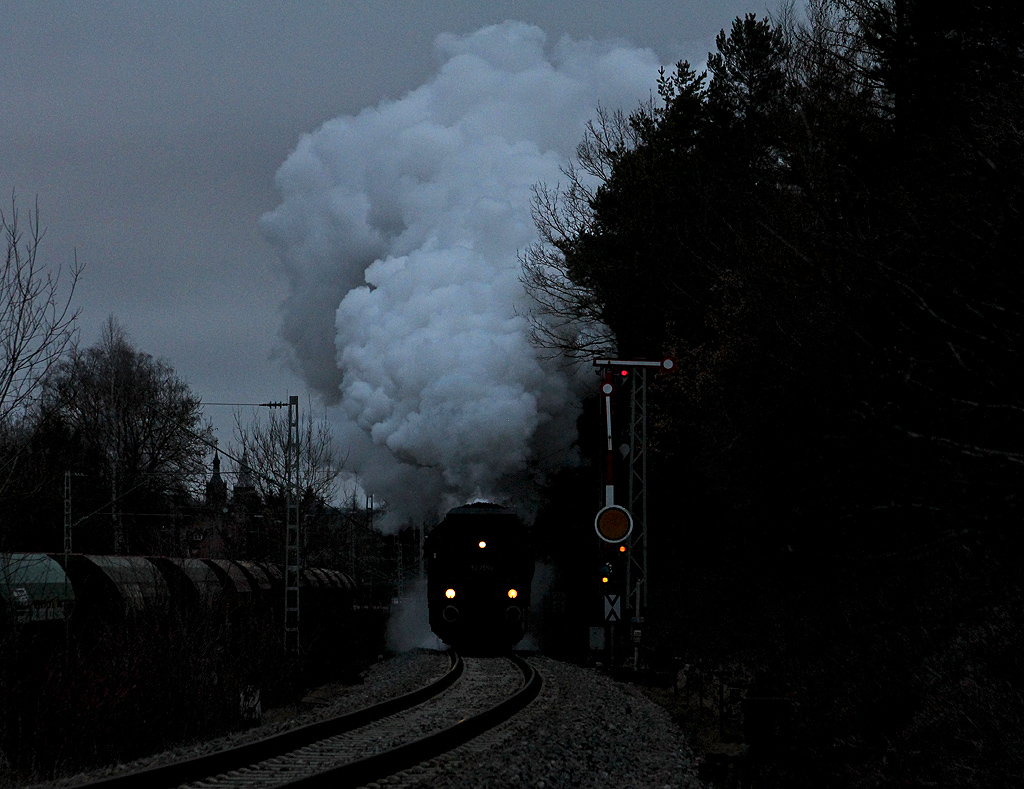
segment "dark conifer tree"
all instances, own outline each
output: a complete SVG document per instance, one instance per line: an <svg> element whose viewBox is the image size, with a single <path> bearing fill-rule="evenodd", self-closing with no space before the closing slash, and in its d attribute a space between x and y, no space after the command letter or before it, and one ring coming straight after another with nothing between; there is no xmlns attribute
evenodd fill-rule
<svg viewBox="0 0 1024 789"><path fill-rule="evenodd" d="M784 28L748 15L720 34L708 62L710 80L683 62L659 80L660 106L642 106L628 118L628 128L596 124L581 149L603 182L589 197L589 219L556 243L568 279L589 292L623 355L655 357L672 350L680 356L680 375L658 382L659 467L690 480L710 511L725 510L746 524L780 515L815 536L822 517L842 525L830 531L828 551L855 552L925 538L963 516L981 522L1007 514L1013 473L1021 462L1022 402L1013 379L1021 333L1020 249L1022 12L1004 3L973 3L957 8L900 0L841 0L809 4L809 22ZM771 538L791 544L793 532Z"/></svg>

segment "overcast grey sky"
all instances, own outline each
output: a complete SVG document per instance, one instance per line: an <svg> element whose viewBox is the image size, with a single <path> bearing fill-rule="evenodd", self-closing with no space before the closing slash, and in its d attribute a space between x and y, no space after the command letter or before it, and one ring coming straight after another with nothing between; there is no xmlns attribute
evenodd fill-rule
<svg viewBox="0 0 1024 789"><path fill-rule="evenodd" d="M401 97L432 79L442 62L434 40L444 32L461 36L510 18L541 27L551 48L562 38L613 40L651 50L659 63L703 62L718 31L744 12L765 13L766 4L744 0L537 2L314 2L9 2L0 3L0 75L5 92L0 119L0 189L6 206L14 189L24 210L37 195L47 233L43 253L48 262L69 264L75 249L86 269L77 295L84 343L94 342L107 315L114 314L138 347L169 362L205 401L255 401L307 393L307 385L286 368L280 309L287 286L274 250L262 236L257 220L282 202L273 177L300 139L330 119ZM209 411L221 427L230 416Z"/></svg>

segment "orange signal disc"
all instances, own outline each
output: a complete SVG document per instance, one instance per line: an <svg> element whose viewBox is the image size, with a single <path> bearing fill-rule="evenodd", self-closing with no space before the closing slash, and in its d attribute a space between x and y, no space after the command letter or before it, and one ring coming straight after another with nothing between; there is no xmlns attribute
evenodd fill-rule
<svg viewBox="0 0 1024 789"><path fill-rule="evenodd" d="M602 509L595 518L595 529L602 540L613 543L623 542L631 533L633 524L631 515L625 508L615 505L611 505Z"/></svg>

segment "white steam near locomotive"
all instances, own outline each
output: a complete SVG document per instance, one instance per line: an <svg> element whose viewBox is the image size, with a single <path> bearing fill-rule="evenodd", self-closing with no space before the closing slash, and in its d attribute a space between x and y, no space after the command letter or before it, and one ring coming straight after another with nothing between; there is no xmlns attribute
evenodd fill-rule
<svg viewBox="0 0 1024 789"><path fill-rule="evenodd" d="M660 65L651 51L620 44L563 39L549 49L540 28L507 21L464 36L442 35L435 43L442 65L432 80L403 97L332 120L304 137L276 174L282 204L261 219L265 235L276 248L289 284L282 331L298 370L335 410L337 433L364 488L388 500L395 521L432 516L476 496L509 501L528 499L533 473L568 461L579 399L565 365L541 357L528 343L527 299L519 279L518 252L537 239L530 213L531 187L539 181L555 186L598 105L629 111L649 95Z"/></svg>

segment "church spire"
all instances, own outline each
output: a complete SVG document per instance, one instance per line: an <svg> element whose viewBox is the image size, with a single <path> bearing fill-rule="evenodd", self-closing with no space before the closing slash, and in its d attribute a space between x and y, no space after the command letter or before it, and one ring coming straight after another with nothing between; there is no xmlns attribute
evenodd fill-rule
<svg viewBox="0 0 1024 789"><path fill-rule="evenodd" d="M244 447L236 482L235 489L253 489L252 472L249 464L247 448Z"/></svg>
<svg viewBox="0 0 1024 789"><path fill-rule="evenodd" d="M208 506L220 510L226 505L227 499L227 483L221 478L219 452L215 451L213 462L213 467L211 476L206 485L206 502Z"/></svg>

